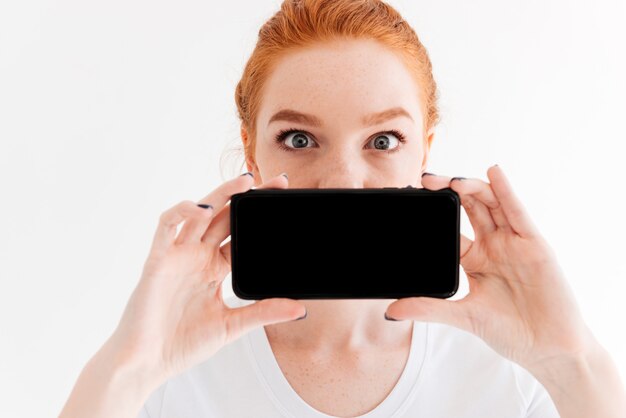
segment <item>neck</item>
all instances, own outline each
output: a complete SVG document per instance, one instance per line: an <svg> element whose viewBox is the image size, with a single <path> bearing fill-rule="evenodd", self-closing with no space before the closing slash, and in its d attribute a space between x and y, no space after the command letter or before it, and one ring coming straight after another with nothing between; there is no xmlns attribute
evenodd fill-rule
<svg viewBox="0 0 626 418"><path fill-rule="evenodd" d="M374 349L392 349L406 346L406 342L411 340L412 321L389 321L384 318L384 313L388 305L396 299L338 299L316 300L299 299L299 302L307 307L307 317L302 320L286 322L264 326L269 340L280 345L315 352L356 352Z"/></svg>

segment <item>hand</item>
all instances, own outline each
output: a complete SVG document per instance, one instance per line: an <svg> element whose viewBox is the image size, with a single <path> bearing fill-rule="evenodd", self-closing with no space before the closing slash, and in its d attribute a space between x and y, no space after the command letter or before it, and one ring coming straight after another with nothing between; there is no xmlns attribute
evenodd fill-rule
<svg viewBox="0 0 626 418"><path fill-rule="evenodd" d="M458 194L475 233L474 241L461 234L460 263L469 281L469 293L462 299L454 301L427 297L411 297L399 299L388 306L387 315L392 318L444 323L475 334L501 355L529 369L540 366L559 356L584 353L595 340L584 322L566 278L557 262L554 251L542 237L513 191L501 168L495 164L487 170L490 184L475 178L461 179L435 175L424 175L421 182L426 189L435 190L450 187Z"/></svg>
<svg viewBox="0 0 626 418"><path fill-rule="evenodd" d="M197 203L213 205L208 209L197 206L196 202L184 200L162 214L141 278L128 303L120 322L111 339L120 362L124 364L142 364L141 370L151 370L158 380L164 380L208 358L222 347L256 327L297 319L307 312L302 304L286 297L266 299L238 308L229 308L223 301L221 287L224 278L231 271L230 242L220 245L230 234L230 198L233 194L248 191L255 182L251 175L243 175L224 183ZM286 188L289 180L280 174L257 188ZM177 228L184 222L183 226L177 236Z"/></svg>

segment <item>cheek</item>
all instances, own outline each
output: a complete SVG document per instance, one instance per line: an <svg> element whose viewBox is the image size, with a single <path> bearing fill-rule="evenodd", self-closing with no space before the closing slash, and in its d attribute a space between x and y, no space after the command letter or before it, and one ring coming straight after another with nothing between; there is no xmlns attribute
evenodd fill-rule
<svg viewBox="0 0 626 418"><path fill-rule="evenodd" d="M396 157L389 160L388 164L384 165L389 176L394 178L397 182L409 184L417 184L422 170L423 154L419 147L410 148L408 147L403 150L404 152L400 151Z"/></svg>
<svg viewBox="0 0 626 418"><path fill-rule="evenodd" d="M273 144L271 143L270 138L265 138L259 141L258 141L255 147L255 155L257 156L257 160L261 165L263 161L270 161L280 157L280 150L271 147Z"/></svg>

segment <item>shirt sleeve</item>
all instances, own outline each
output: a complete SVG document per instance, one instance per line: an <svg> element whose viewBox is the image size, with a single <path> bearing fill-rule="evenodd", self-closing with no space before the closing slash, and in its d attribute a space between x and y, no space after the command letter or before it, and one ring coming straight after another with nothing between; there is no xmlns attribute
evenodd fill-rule
<svg viewBox="0 0 626 418"><path fill-rule="evenodd" d="M545 387L527 370L515 363L511 363L515 374L520 393L525 402L526 408L524 418L560 418L558 411Z"/></svg>

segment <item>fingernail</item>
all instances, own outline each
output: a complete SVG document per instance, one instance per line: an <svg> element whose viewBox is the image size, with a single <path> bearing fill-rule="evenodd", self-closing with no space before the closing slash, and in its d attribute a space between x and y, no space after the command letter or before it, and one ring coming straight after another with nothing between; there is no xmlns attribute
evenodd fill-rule
<svg viewBox="0 0 626 418"><path fill-rule="evenodd" d="M467 178L464 177L454 177L449 181L452 182L454 180L462 180Z"/></svg>
<svg viewBox="0 0 626 418"><path fill-rule="evenodd" d="M435 175L432 173L428 172L424 172L421 177L423 177L429 175Z"/></svg>
<svg viewBox="0 0 626 418"><path fill-rule="evenodd" d="M211 208L212 210L213 206L209 204L197 204L197 206L198 206L206 209Z"/></svg>
<svg viewBox="0 0 626 418"><path fill-rule="evenodd" d="M247 172L243 174L240 176L249 175L254 178L254 176L251 172Z"/></svg>
<svg viewBox="0 0 626 418"><path fill-rule="evenodd" d="M387 312L385 312L384 316L386 320L395 321L399 321L396 319L392 318L387 315Z"/></svg>
<svg viewBox="0 0 626 418"><path fill-rule="evenodd" d="M306 318L308 313L309 312L305 311L305 314L301 317L295 319L294 321L296 320L300 320Z"/></svg>
<svg viewBox="0 0 626 418"><path fill-rule="evenodd" d="M288 179L287 173L284 172L280 174L282 175L286 178Z"/></svg>

